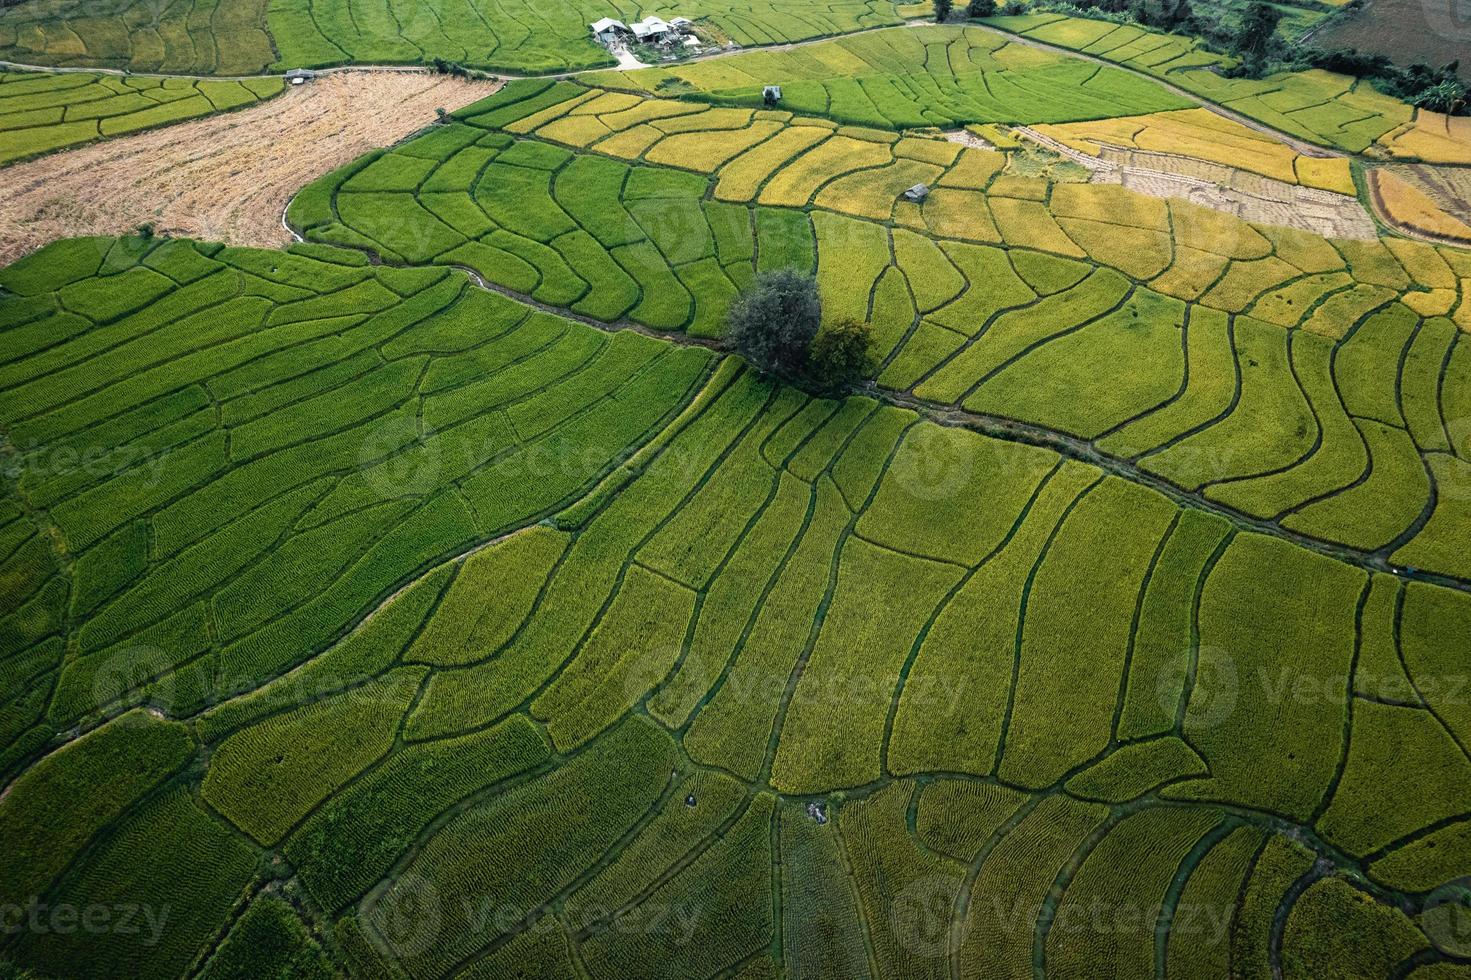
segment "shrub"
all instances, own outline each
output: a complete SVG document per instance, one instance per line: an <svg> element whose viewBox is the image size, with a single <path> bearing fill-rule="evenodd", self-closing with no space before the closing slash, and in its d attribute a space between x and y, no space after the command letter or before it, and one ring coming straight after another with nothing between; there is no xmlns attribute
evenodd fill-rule
<svg viewBox="0 0 1471 980"><path fill-rule="evenodd" d="M934 0L934 12L935 18L938 23L943 23L949 18L953 8L953 4L952 0Z"/></svg>
<svg viewBox="0 0 1471 980"><path fill-rule="evenodd" d="M728 319L728 338L733 348L763 372L789 376L799 373L806 364L809 348L817 332L821 317L821 304L815 281L811 276L785 269L760 273L751 288L732 304Z"/></svg>
<svg viewBox="0 0 1471 980"><path fill-rule="evenodd" d="M967 7L967 16L971 18L981 18L995 16L998 10L996 0L970 0Z"/></svg>
<svg viewBox="0 0 1471 980"><path fill-rule="evenodd" d="M862 379L873 369L871 349L872 345L872 330L870 324L851 319L844 319L820 329L813 341L808 354L810 375L823 387L830 390L845 387Z"/></svg>
<svg viewBox="0 0 1471 980"><path fill-rule="evenodd" d="M1468 102L1468 86L1451 77L1423 90L1413 97L1412 104L1418 108L1449 114L1460 114Z"/></svg>

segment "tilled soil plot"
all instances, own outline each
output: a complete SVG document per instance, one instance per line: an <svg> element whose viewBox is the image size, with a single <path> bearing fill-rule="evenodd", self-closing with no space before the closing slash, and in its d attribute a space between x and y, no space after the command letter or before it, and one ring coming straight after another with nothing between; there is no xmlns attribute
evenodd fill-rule
<svg viewBox="0 0 1471 980"><path fill-rule="evenodd" d="M255 107L64 152L0 170L0 264L9 263L55 239L80 235L126 233L148 223L159 233L254 246L280 246L292 239L280 221L287 202L300 187L371 149L395 143L435 121L437 109L453 110L493 93L499 85L415 72L334 72Z"/></svg>

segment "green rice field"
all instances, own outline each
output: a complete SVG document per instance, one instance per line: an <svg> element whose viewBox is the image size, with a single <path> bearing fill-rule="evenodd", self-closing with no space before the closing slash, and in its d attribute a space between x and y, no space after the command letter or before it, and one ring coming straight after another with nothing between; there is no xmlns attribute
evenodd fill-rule
<svg viewBox="0 0 1471 980"><path fill-rule="evenodd" d="M0 73L0 165L43 153L109 137L118 136L249 105L281 93L284 83L278 78L221 81L123 77L83 73L53 74L31 73Z"/></svg>
<svg viewBox="0 0 1471 980"><path fill-rule="evenodd" d="M1471 252L1385 235L1329 237L1084 180L1009 126L1138 116L1191 104L1153 79L954 25L872 33L676 67L511 81L493 95L305 185L282 217L295 243L275 250L151 234L58 240L0 269L0 977L1471 978ZM470 44L538 69L598 63L545 11L546 31L493 32L480 7L398 10L275 1L239 32L277 38L255 57L406 60ZM734 301L767 271L813 276L826 324L866 324L871 368L855 383L823 392L758 373L725 343ZM704 13L746 44L841 33L898 19L889 4L713 6ZM1352 93L1297 75L1231 102L1344 147L1371 132ZM1048 15L997 23L1195 90L1208 86L1189 49L1153 53L1103 40L1117 26ZM184 90L168 107L257 83L41 75L58 109ZM46 17L86 37L75 9L31 0L0 15ZM138 8L112 25L116 58L142 57ZM315 18L282 49L275 24Z"/></svg>
<svg viewBox="0 0 1471 980"><path fill-rule="evenodd" d="M531 73L542 73L614 64L606 50L592 41L587 25L607 15L630 21L649 15L698 17L722 36L746 46L800 41L901 22L892 0L765 0L752 4L715 0L623 10L596 0L544 4L521 0L493 3L440 0L406 5L378 0L354 4L341 0L246 0L234 4L203 0L189 7L171 5L158 9L143 0L127 0L102 8L76 0L21 0L0 9L0 58L21 63L226 75L350 63L385 64L423 63L438 58L472 67Z"/></svg>
<svg viewBox="0 0 1471 980"><path fill-rule="evenodd" d="M989 19L988 23L1032 40L1089 54L1160 78L1284 133L1329 148L1359 153L1412 118L1412 108L1374 89L1368 82L1319 70L1280 73L1261 79L1223 77L1218 70L1230 64L1230 59L1209 50L1196 38L1155 32L1138 26L1074 18L1048 13Z"/></svg>

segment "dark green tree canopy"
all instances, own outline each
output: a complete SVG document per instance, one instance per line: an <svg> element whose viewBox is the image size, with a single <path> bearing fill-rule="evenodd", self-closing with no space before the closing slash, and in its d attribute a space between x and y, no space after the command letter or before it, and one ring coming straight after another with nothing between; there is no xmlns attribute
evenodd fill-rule
<svg viewBox="0 0 1471 980"><path fill-rule="evenodd" d="M731 346L761 371L789 377L799 374L806 366L809 347L817 333L821 318L821 304L814 278L794 270L784 269L762 273L747 292L733 303L729 314L727 338Z"/></svg>
<svg viewBox="0 0 1471 980"><path fill-rule="evenodd" d="M809 372L814 381L824 389L833 391L861 381L872 369L872 332L870 324L852 319L844 319L821 328L814 339L809 352Z"/></svg>

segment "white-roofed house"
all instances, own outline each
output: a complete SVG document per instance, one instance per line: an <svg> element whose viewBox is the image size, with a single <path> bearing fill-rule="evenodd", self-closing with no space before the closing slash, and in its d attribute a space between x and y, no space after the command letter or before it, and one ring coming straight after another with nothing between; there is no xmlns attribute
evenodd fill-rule
<svg viewBox="0 0 1471 980"><path fill-rule="evenodd" d="M605 44L610 44L619 39L620 36L630 33L628 27L620 21L610 18L603 18L590 25L592 33L597 40Z"/></svg>
<svg viewBox="0 0 1471 980"><path fill-rule="evenodd" d="M642 21L636 22L630 27L636 39L643 42L656 42L664 40L668 37L672 30L671 26L660 18L653 16L649 16Z"/></svg>

